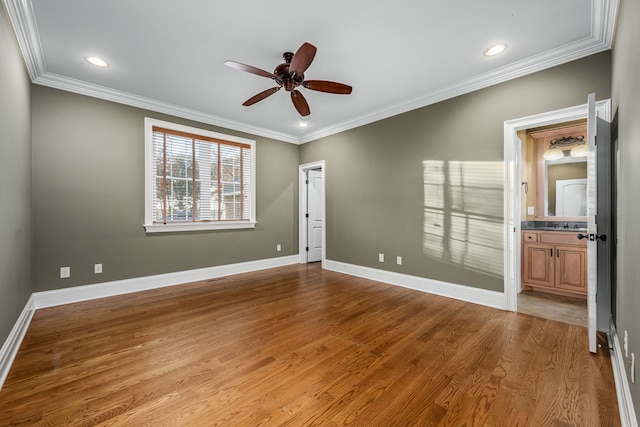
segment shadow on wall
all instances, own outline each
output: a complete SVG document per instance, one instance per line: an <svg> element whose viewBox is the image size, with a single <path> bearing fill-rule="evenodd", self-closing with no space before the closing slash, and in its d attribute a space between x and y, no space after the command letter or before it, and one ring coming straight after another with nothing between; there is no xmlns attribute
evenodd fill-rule
<svg viewBox="0 0 640 427"><path fill-rule="evenodd" d="M503 197L504 175L502 162L423 160L424 195L423 250L425 255L438 260L454 264L495 277L503 277Z"/></svg>

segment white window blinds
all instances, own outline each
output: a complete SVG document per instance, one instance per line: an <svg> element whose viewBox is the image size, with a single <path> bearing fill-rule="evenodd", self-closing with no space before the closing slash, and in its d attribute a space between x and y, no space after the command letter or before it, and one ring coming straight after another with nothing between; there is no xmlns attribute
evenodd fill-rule
<svg viewBox="0 0 640 427"><path fill-rule="evenodd" d="M252 145L228 141L154 126L152 130L153 174L153 223L158 224L197 222L251 221L252 207L252 160Z"/></svg>

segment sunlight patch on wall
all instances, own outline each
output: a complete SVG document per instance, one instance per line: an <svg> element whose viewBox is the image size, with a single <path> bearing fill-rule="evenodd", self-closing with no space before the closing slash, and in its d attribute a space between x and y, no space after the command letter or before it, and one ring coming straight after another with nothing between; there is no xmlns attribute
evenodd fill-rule
<svg viewBox="0 0 640 427"><path fill-rule="evenodd" d="M423 249L425 255L443 261L460 265L467 269L498 277L503 276L503 195L504 179L503 162L453 161L428 160L423 162L424 182L424 204Z"/></svg>

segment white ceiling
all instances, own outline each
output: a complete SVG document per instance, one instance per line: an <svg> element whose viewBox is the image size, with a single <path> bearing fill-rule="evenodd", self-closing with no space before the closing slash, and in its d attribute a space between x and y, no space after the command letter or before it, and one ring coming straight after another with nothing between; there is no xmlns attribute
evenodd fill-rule
<svg viewBox="0 0 640 427"><path fill-rule="evenodd" d="M182 1L132 0L4 0L33 82L298 144L381 119L611 48L617 0L464 0L458 1L426 0L327 0L320 2L273 3L262 0L229 1L195 0ZM352 95L334 95L302 89L311 109L307 129L296 126L301 119L284 89L249 108L240 104L255 94L275 85L272 80L223 66L224 60L233 60L271 71L282 61L283 51L295 52L304 41L318 47L314 61L305 74L306 79L334 80L353 86ZM483 56L483 51L495 43L506 43L509 49L497 57ZM99 56L111 64L103 70L87 64L85 56Z"/></svg>

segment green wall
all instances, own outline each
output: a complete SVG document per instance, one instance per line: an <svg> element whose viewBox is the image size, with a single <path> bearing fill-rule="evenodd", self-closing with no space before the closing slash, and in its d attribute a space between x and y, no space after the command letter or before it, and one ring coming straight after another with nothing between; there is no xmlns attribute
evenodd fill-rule
<svg viewBox="0 0 640 427"><path fill-rule="evenodd" d="M28 300L31 293L31 168L30 127L30 94L31 84L16 40L3 5L0 5L0 208L1 212L0 231L0 348L5 341Z"/></svg>
<svg viewBox="0 0 640 427"><path fill-rule="evenodd" d="M0 223L0 343L4 343L31 295L31 147L30 98L31 82L28 75L14 34L3 6L0 5L0 61L0 208L2 212L2 219Z"/></svg>
<svg viewBox="0 0 640 427"><path fill-rule="evenodd" d="M36 85L32 89L33 205L33 291L40 291L269 258L297 254L297 167L299 163L299 149L296 145L248 135L93 98ZM167 234L163 233L146 235L142 226L144 217L144 116L249 138L256 140L256 163L257 229ZM71 266L71 278L59 279L59 268L63 266ZM103 274L93 274L94 263L103 263ZM282 244L282 252L276 252L277 243Z"/></svg>
<svg viewBox="0 0 640 427"><path fill-rule="evenodd" d="M326 189L327 259L496 291L503 291L503 121L587 103L587 94L594 91L598 100L611 97L610 51L566 64L302 145L300 151L300 163L326 160ZM403 256L403 265L395 265L396 256ZM378 253L384 253L386 262L378 263Z"/></svg>
<svg viewBox="0 0 640 427"><path fill-rule="evenodd" d="M640 223L637 216L640 211L640 191L638 187L640 180L640 109L640 30L640 3L632 0L622 0L620 4L612 64L612 94L613 112L618 114L618 191L617 206L618 216L617 247L616 326L618 335L621 341L625 330L629 334L629 355L633 352L636 357L636 373L635 384L630 381L630 358L625 359L625 363L635 409L636 417L640 419L640 356L640 298L640 264L638 260L640 252Z"/></svg>

